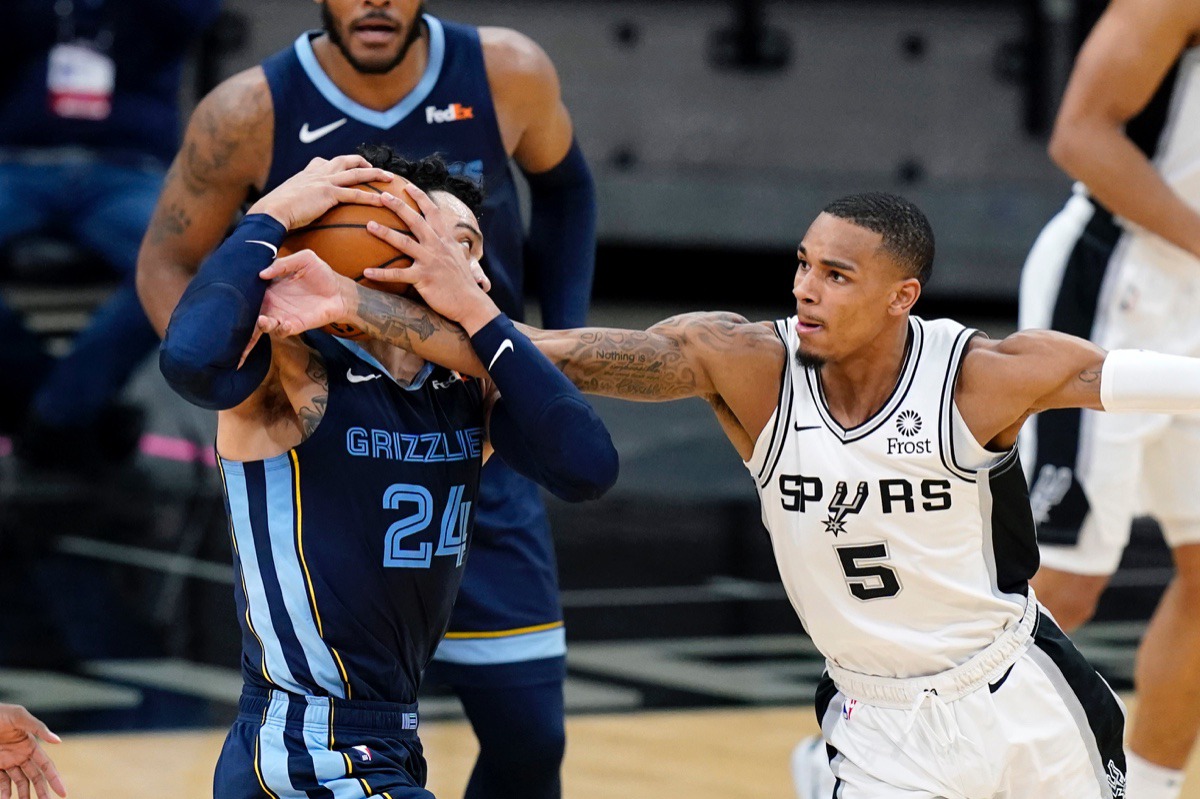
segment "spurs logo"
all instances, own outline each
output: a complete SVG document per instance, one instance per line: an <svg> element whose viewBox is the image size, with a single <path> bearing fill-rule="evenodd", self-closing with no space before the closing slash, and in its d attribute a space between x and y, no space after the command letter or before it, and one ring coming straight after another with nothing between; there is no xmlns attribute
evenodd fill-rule
<svg viewBox="0 0 1200 799"><path fill-rule="evenodd" d="M847 501L849 493L847 482L839 481L835 489L833 498L828 507L829 517L825 522L826 530L836 536L845 531L845 517L849 514L856 514L860 512L864 505L868 495L868 483L859 481L853 500Z"/></svg>
<svg viewBox="0 0 1200 799"><path fill-rule="evenodd" d="M1111 792L1114 799L1123 799L1125 795L1126 779L1125 775L1115 763L1113 760L1109 760L1107 765L1108 773L1108 781Z"/></svg>

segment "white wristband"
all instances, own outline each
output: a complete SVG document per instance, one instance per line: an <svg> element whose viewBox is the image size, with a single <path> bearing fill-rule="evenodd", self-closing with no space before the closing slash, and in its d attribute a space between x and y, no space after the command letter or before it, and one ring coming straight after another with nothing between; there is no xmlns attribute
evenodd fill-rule
<svg viewBox="0 0 1200 799"><path fill-rule="evenodd" d="M1200 359L1166 354L1144 350L1113 350L1108 353L1103 364L1100 383L1100 399L1105 412L1138 412L1177 413L1200 412Z"/></svg>

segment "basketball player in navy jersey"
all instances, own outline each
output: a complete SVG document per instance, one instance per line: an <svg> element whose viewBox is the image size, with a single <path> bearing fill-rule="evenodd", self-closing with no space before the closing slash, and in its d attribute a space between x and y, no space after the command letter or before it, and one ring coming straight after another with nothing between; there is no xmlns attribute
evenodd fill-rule
<svg viewBox="0 0 1200 799"><path fill-rule="evenodd" d="M515 320L524 316L525 263L538 275L543 323L550 328L584 325L593 272L595 212L592 181L573 133L552 63L535 43L513 30L464 26L423 14L419 0L329 0L319 3L325 30L302 34L291 47L223 83L199 104L169 175L143 247L138 273L140 296L159 332L202 258L215 247L247 196L267 192L315 158L352 153L361 142L389 143L409 158L439 152L463 175L482 182L486 195L480 219L487 246L484 262L496 304ZM457 691L481 744L479 758L467 792L473 799L557 797L564 745L563 702L565 643L554 554L545 509L535 486L496 459L484 468L474 554L445 640L439 648L427 679L450 684ZM524 234L510 156L527 179L532 203L529 235Z"/></svg>
<svg viewBox="0 0 1200 799"><path fill-rule="evenodd" d="M243 633L243 698L216 770L214 794L218 799L300 796L428 798L418 729L417 692L421 677L446 629L472 542L481 468L492 447L513 466L567 501L596 497L616 480L616 454L602 423L575 389L498 310L479 328L469 328L478 357L489 366L486 379L465 378L396 347L372 340L363 346L325 333L257 338L255 325L267 285L257 274L271 263L287 232L304 226L339 202L379 204L381 196L352 187L364 181L388 181L392 176L357 155L317 160L259 200L193 279L171 316L159 359L162 371L172 388L197 405L218 410L217 446L238 576L234 591ZM380 147L364 149L372 161L426 189L434 200L416 226L423 241L449 244L448 256L476 267L484 247L477 217L480 193L474 182L455 176L435 157L409 163ZM446 268L423 252L415 257L427 268ZM316 258L306 251L279 260L284 264Z"/></svg>
<svg viewBox="0 0 1200 799"><path fill-rule="evenodd" d="M1130 413L1200 411L1200 359L1133 350L1105 351L1086 340L1051 331L1024 331L994 342L950 320L923 321L910 313L933 269L933 235L925 216L910 203L891 195L869 193L835 200L812 223L798 246L794 317L758 324L729 313L692 313L666 320L645 331L598 329L528 332L539 348L586 392L644 401L703 397L755 480L779 569L792 604L827 662L816 704L840 799L1085 797L1115 799L1125 796L1124 713L1117 697L1044 612L1028 586L1039 562L1034 523L1015 440L1024 421L1036 410L1071 407ZM267 292L260 327L280 335L334 322L348 323L468 374L482 373L465 333L443 326L419 341L411 334L443 320L404 298L371 292L313 262L302 266L278 263L262 275L277 280ZM493 313L461 257L458 269L369 270L368 277L411 284L431 306L471 330ZM420 249L392 230L375 234L401 249ZM391 200L385 204L411 225L419 216Z"/></svg>

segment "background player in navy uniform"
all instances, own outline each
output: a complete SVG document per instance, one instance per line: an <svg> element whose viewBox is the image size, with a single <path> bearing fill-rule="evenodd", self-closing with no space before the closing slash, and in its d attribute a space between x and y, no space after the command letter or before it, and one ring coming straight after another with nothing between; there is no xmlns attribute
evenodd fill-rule
<svg viewBox="0 0 1200 799"><path fill-rule="evenodd" d="M227 739L216 771L214 793L218 799L267 796L424 797L425 767L417 734L417 694L420 678L447 626L473 537L480 471L492 444L510 463L566 500L597 497L616 480L616 454L603 424L575 389L498 310L470 332L479 357L490 366L487 379L463 378L396 347L371 340L362 346L318 331L301 337L257 337L255 325L267 286L258 273L271 264L288 230L303 227L338 202L381 203L354 184L391 177L357 155L328 160L318 159L257 202L201 269L172 314L159 359L164 376L181 395L200 406L219 410L217 444L238 579L234 591L243 632L243 691L238 718ZM422 192L427 217L414 219L413 240L441 246L413 254L421 268L477 268L484 244L477 220L479 191L473 182L450 175L440 158L406 162L379 147L363 149L373 161L429 190L437 206ZM279 261L302 264L317 257L306 250Z"/></svg>
<svg viewBox="0 0 1200 799"><path fill-rule="evenodd" d="M1142 348L1193 356L1200 355L1200 323L1195 310L1200 278L1200 5L1174 0L1119 0L1084 4L1099 16L1074 65L1050 142L1051 157L1078 183L1067 205L1046 226L1030 253L1021 276L1020 327L1051 327L1087 338L1106 348ZM1195 486L1200 460L1200 424L1193 418L1151 414L1115 417L1083 411L1055 411L1036 418L1035 458L1030 458L1033 507L1038 518L1042 565L1034 584L1042 600L1068 632L1089 619L1121 558L1135 513L1144 510L1157 518L1177 567L1139 646L1133 674L1139 707L1129 735L1129 794L1140 799L1174 799L1181 791L1184 769L1200 728L1200 519L1200 499Z"/></svg>
<svg viewBox="0 0 1200 799"><path fill-rule="evenodd" d="M536 44L513 30L468 27L422 15L418 0L330 0L320 3L325 31L301 35L292 47L222 84L198 106L168 179L143 249L139 271L139 292L159 332L201 259L214 248L247 195L270 190L316 156L328 158L353 151L360 142L386 142L410 158L440 152L464 175L483 182L486 194L480 221L488 246L484 263L497 305L513 319L522 319L526 259L538 276L543 324L549 327L582 326L590 294L594 254L594 198L590 175L573 135L552 63ZM467 792L470 797L553 797L559 794L559 769L564 749L563 702L565 640L549 526L537 487L495 460L485 468L477 509L478 537L448 633L428 677L454 686L480 741L480 755ZM510 155L528 180L532 204L529 237L524 235Z"/></svg>

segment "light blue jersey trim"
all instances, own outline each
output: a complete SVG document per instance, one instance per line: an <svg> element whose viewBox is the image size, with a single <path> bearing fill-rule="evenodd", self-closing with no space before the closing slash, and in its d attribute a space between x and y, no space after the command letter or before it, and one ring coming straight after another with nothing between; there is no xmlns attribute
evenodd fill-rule
<svg viewBox="0 0 1200 799"><path fill-rule="evenodd" d="M427 98L439 78L445 55L445 33L440 21L429 15L423 15L430 33L428 63L420 81L399 103L385 111L376 111L365 107L351 99L339 89L322 69L312 49L308 31L295 40L294 49L302 67L314 86L329 103L349 117L367 125L386 130L391 128L406 117Z"/></svg>
<svg viewBox="0 0 1200 799"><path fill-rule="evenodd" d="M284 741L288 700L284 694L272 691L265 722L259 729L259 755L263 784L281 799L301 799L307 794L296 789L292 782L288 762L288 751Z"/></svg>
<svg viewBox="0 0 1200 799"><path fill-rule="evenodd" d="M338 337L334 337L336 341L364 361L379 371L385 377L404 390L411 391L419 390L424 384L435 366L427 361L414 377L408 384L399 383L391 374L378 360L358 344L350 340Z"/></svg>
<svg viewBox="0 0 1200 799"><path fill-rule="evenodd" d="M262 645L268 679L275 684L294 692L303 693L304 689L297 683L286 662L282 645L274 629L251 527L248 498L244 474L240 471L226 468L226 484L232 525L245 585L246 599L250 621Z"/></svg>
<svg viewBox="0 0 1200 799"><path fill-rule="evenodd" d="M466 639L442 639L435 653L434 660L471 665L490 665L515 662L522 662L566 655L565 628L559 627L554 629L500 638Z"/></svg>
<svg viewBox="0 0 1200 799"><path fill-rule="evenodd" d="M309 703L305 710L303 729L303 738L306 749L312 761L317 783L332 792L335 799L363 799L366 795L360 782L347 774L346 761L342 754L331 749L329 739L329 718L330 710L328 702L315 701L309 696Z"/></svg>
<svg viewBox="0 0 1200 799"><path fill-rule="evenodd" d="M345 698L345 687L338 669L328 648L320 636L311 610L306 582L302 573L296 543L293 498L294 474L290 468L285 470L268 469L265 474L267 511L270 543L284 604L312 676L319 686L335 697Z"/></svg>

